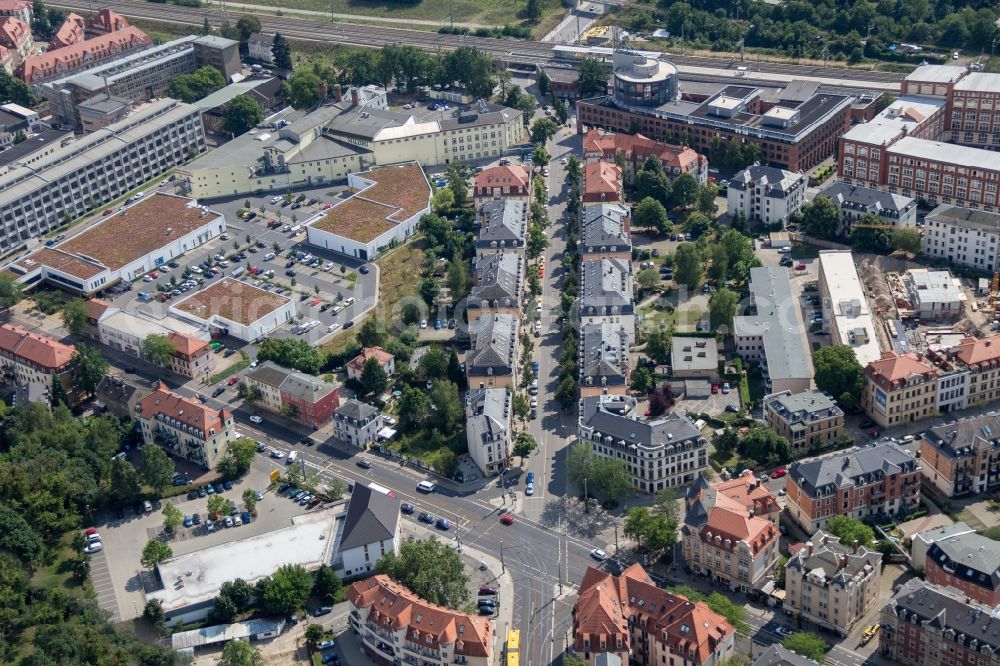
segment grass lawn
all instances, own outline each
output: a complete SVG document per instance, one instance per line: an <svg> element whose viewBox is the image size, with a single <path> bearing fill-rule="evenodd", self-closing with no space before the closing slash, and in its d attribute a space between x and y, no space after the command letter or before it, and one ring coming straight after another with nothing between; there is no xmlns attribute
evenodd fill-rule
<svg viewBox="0 0 1000 666"><path fill-rule="evenodd" d="M766 390L760 369L755 366L748 372L748 377L750 400L754 402L761 400L766 394Z"/></svg>
<svg viewBox="0 0 1000 666"><path fill-rule="evenodd" d="M987 525L974 514L974 513L967 508L961 511L958 515L959 520L964 522L977 531L984 531L987 529Z"/></svg>
<svg viewBox="0 0 1000 666"><path fill-rule="evenodd" d="M377 308L379 315L385 317L393 317L397 310L397 306L402 299L417 294L418 282L427 243L426 238L421 235L398 247L377 261L380 268L379 298ZM355 321L355 327L342 332L319 349L323 353L341 353L356 340L356 332L360 323Z"/></svg>

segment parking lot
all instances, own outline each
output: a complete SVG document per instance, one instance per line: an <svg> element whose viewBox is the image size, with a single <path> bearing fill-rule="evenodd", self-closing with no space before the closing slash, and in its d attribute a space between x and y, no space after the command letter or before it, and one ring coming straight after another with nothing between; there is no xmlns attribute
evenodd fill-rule
<svg viewBox="0 0 1000 666"><path fill-rule="evenodd" d="M143 590L156 588L154 574L143 570L140 560L142 549L149 540L163 538L162 506L150 513L137 514L129 507L122 518L113 517L98 527L104 549L92 557L93 580L101 607L110 610L117 618L130 619L141 615L145 602ZM266 491L270 466L263 458L256 458L253 467L243 481L224 491L222 496L236 503L240 512L246 511L241 496L248 487L263 492L263 499L256 504L257 515L249 525L226 528L222 526L209 533L205 521L208 516L207 497L190 500L183 496L169 500L187 517L200 513L202 524L189 527L179 526L173 535L165 539L175 555L185 554L236 539L241 539L289 526L292 516L312 510Z"/></svg>

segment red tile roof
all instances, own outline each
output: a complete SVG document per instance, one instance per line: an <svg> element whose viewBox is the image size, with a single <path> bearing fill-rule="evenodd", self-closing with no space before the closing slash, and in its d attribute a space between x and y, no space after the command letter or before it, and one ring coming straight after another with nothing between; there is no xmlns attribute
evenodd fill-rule
<svg viewBox="0 0 1000 666"><path fill-rule="evenodd" d="M21 11L31 6L32 2L29 0L0 0L0 12L4 13Z"/></svg>
<svg viewBox="0 0 1000 666"><path fill-rule="evenodd" d="M97 298L90 298L85 304L88 314L88 318L95 322L99 320L107 310L114 308L118 308L111 303Z"/></svg>
<svg viewBox="0 0 1000 666"><path fill-rule="evenodd" d="M200 432L202 439L206 440L213 436L210 431L214 430L217 435L224 430L226 421L230 419L229 413L224 409L216 410L202 404L194 399L183 397L168 390L161 381L154 391L139 402L139 413L141 418L148 420L160 415L172 418Z"/></svg>
<svg viewBox="0 0 1000 666"><path fill-rule="evenodd" d="M882 352L881 358L868 364L864 373L871 378L875 383L883 388L890 388L898 382L906 380L911 377L925 375L936 375L936 368L922 357L912 352L901 355L891 351ZM996 347L1000 350L1000 344Z"/></svg>
<svg viewBox="0 0 1000 666"><path fill-rule="evenodd" d="M150 37L134 26L129 26L123 30L103 35L40 55L29 58L19 67L19 77L27 83L39 82L58 76L66 76L86 66L90 66L116 57L120 57L134 52L145 46L151 45L152 41Z"/></svg>
<svg viewBox="0 0 1000 666"><path fill-rule="evenodd" d="M602 161L585 165L584 173L584 197L600 198L605 201L613 201L619 199L622 188L622 171L616 164Z"/></svg>
<svg viewBox="0 0 1000 666"><path fill-rule="evenodd" d="M67 15L65 20L52 38L49 45L51 49L57 49L62 48L76 44L85 40L85 21L83 17L72 12Z"/></svg>
<svg viewBox="0 0 1000 666"><path fill-rule="evenodd" d="M727 539L734 543L742 541L747 543L755 555L776 538L778 533L773 524L767 519L756 517L750 517L742 508L736 511L720 506L715 506L709 510L708 519L700 532L703 537L721 536L723 540Z"/></svg>
<svg viewBox="0 0 1000 666"><path fill-rule="evenodd" d="M380 347L376 346L374 347L365 347L360 354L349 361L348 365L359 370L363 368L364 363L370 358L375 358L382 366L394 359L394 356Z"/></svg>
<svg viewBox="0 0 1000 666"><path fill-rule="evenodd" d="M513 187L527 189L530 184L530 177L527 167L523 165L506 165L486 168L475 176L474 186L477 190L482 188Z"/></svg>
<svg viewBox="0 0 1000 666"><path fill-rule="evenodd" d="M494 635L494 626L489 618L462 613L431 604L415 595L406 588L384 575L377 575L362 581L355 582L347 589L347 599L357 608L372 608L367 620L395 632L406 627L407 640L435 651L442 645L455 645L454 654L475 657L488 657L492 655Z"/></svg>
<svg viewBox="0 0 1000 666"><path fill-rule="evenodd" d="M171 332L167 337L172 344L176 353L190 357L202 352L209 347L209 342L184 334L176 332Z"/></svg>
<svg viewBox="0 0 1000 666"><path fill-rule="evenodd" d="M31 36L30 27L23 21L13 16L9 16L0 20L0 45L12 50L17 51L23 46L25 40L30 40Z"/></svg>
<svg viewBox="0 0 1000 666"><path fill-rule="evenodd" d="M580 587L574 613L574 630L577 652L582 651L584 636L590 640L591 650L595 650L595 639L605 638L608 652L617 652L614 639L621 636L625 651L628 647L629 618L635 618L635 626L644 626L646 633L669 645L673 653L686 655L689 651L694 653L693 661L700 664L705 663L727 637L735 632L726 619L710 610L704 602L691 603L688 599L657 587L639 564L633 564L619 578L592 567L588 568Z"/></svg>
<svg viewBox="0 0 1000 666"><path fill-rule="evenodd" d="M5 323L0 325L0 352L4 352L8 355L27 363L51 372L60 371L71 362L76 352L75 347L57 341L50 337L30 331L20 326Z"/></svg>
<svg viewBox="0 0 1000 666"><path fill-rule="evenodd" d="M130 26L126 19L112 10L106 8L100 10L89 22L89 29L96 34L104 34L122 30Z"/></svg>
<svg viewBox="0 0 1000 666"><path fill-rule="evenodd" d="M994 362L1000 359L1000 334L982 339L971 337L963 339L952 351L955 357L967 365L973 365Z"/></svg>
<svg viewBox="0 0 1000 666"><path fill-rule="evenodd" d="M584 136L583 147L585 156L599 156L612 161L618 153L623 153L626 160L638 163L643 162L651 155L657 156L667 169L676 169L682 172L696 171L703 157L691 148L659 142L640 134L633 135L610 132L600 129L592 129Z"/></svg>
<svg viewBox="0 0 1000 666"><path fill-rule="evenodd" d="M769 513L779 510L776 496L768 489L767 485L759 481L752 472L748 471L742 475L729 480L716 483L710 486L720 494L736 502L745 509L752 509L757 515Z"/></svg>

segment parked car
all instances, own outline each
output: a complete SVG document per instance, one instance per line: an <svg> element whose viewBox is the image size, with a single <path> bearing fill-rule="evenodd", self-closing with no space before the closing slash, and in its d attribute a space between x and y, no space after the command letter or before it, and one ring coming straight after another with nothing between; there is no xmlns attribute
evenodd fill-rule
<svg viewBox="0 0 1000 666"><path fill-rule="evenodd" d="M772 479L776 479L784 477L787 473L786 469L780 467L772 471L770 475Z"/></svg>
<svg viewBox="0 0 1000 666"><path fill-rule="evenodd" d="M492 586L484 585L479 588L478 595L498 595L498 589Z"/></svg>
<svg viewBox="0 0 1000 666"><path fill-rule="evenodd" d="M84 553L91 554L99 552L103 549L102 543L99 541L91 543L84 548Z"/></svg>
<svg viewBox="0 0 1000 666"><path fill-rule="evenodd" d="M509 525L513 524L514 520L513 514L505 513L500 517L500 522L505 525Z"/></svg>
<svg viewBox="0 0 1000 666"><path fill-rule="evenodd" d="M405 502L400 505L400 511L404 514L408 515L412 515L415 511L415 507L411 504Z"/></svg>
<svg viewBox="0 0 1000 666"><path fill-rule="evenodd" d="M263 419L258 415L251 415L249 418L250 421L255 424L259 424L262 423Z"/></svg>
<svg viewBox="0 0 1000 666"><path fill-rule="evenodd" d="M372 465L371 462L365 459L361 459L356 462L357 466L363 469L371 469Z"/></svg>
<svg viewBox="0 0 1000 666"><path fill-rule="evenodd" d="M592 558L598 561L603 561L607 559L607 554L602 549L596 548L589 551Z"/></svg>
<svg viewBox="0 0 1000 666"><path fill-rule="evenodd" d="M432 524L435 522L435 518L430 514L426 512L421 512L418 517L418 520L424 523L428 524Z"/></svg>
<svg viewBox="0 0 1000 666"><path fill-rule="evenodd" d="M449 521L443 518L439 518L436 522L437 529L445 531L449 530L451 525L450 525Z"/></svg>

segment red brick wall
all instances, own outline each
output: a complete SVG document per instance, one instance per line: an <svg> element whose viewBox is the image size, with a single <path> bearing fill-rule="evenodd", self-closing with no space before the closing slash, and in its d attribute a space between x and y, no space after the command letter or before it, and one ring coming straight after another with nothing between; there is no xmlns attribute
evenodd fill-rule
<svg viewBox="0 0 1000 666"><path fill-rule="evenodd" d="M928 558L925 567L926 580L932 583L957 589L971 598L992 606L1000 605L1000 592L979 586L958 578L945 571L935 560Z"/></svg>

